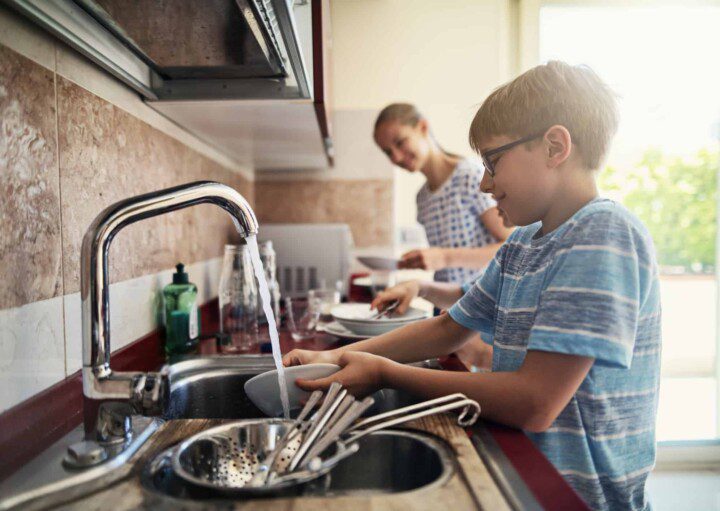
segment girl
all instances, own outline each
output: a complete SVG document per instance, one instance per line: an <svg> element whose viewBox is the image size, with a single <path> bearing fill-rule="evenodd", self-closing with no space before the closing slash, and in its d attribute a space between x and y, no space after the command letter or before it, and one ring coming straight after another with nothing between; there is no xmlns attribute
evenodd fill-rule
<svg viewBox="0 0 720 511"><path fill-rule="evenodd" d="M433 136L428 123L413 104L395 103L384 108L379 114L374 127L374 140L394 164L410 172L421 172L427 180L417 195L417 219L424 227L431 248L411 251L401 256L400 267L435 270L434 279L440 286L450 286L448 294L458 300L462 295L461 285L474 280L491 259L512 230L504 221L493 199L479 190L484 170L482 164L444 151ZM420 293L423 283L414 282L401 284L378 295L372 306L382 309L387 302L397 299L401 301L399 312L403 313L412 299ZM477 336L456 354L469 365L484 369L491 367L492 349ZM433 300L435 293L421 293L438 307L447 308L453 304L444 300Z"/></svg>
<svg viewBox="0 0 720 511"><path fill-rule="evenodd" d="M479 190L484 168L480 163L443 151L432 134L428 122L412 104L396 103L384 108L377 117L374 130L374 141L393 163L409 172L420 172L426 177L426 182L417 194L417 220L424 227L431 248L411 251L401 257L400 267L435 270L434 281L461 284L477 277L478 271L487 265L511 231L503 222L493 199Z"/></svg>

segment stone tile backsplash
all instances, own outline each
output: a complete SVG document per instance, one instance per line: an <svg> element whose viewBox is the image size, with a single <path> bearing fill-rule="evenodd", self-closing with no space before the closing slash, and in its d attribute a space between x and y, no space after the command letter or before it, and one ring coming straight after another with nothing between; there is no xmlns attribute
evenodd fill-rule
<svg viewBox="0 0 720 511"><path fill-rule="evenodd" d="M233 186L252 203L254 184L235 170L226 167L68 79L5 46L0 44L0 251L0 385L4 390L0 405L0 413L77 371L80 363L79 262L82 237L94 217L108 205L126 197L192 181L213 180ZM113 312L113 351L155 329L156 296L160 288L170 280L170 269L180 260L195 270L191 277L207 281L207 272L217 273L224 244L235 238L233 225L227 214L215 206L201 205L130 225L119 232L110 249L110 281L123 284L110 289L118 309ZM211 280L211 293L203 298L213 298L217 283Z"/></svg>
<svg viewBox="0 0 720 511"><path fill-rule="evenodd" d="M389 180L321 180L307 181L290 180L286 181L255 181L256 213L260 222L279 223L303 223L340 222L349 224L352 231L355 245L359 247L391 245L393 238L392 210L393 206L393 182Z"/></svg>
<svg viewBox="0 0 720 511"><path fill-rule="evenodd" d="M52 72L0 45L0 177L0 191L2 198L0 206L0 266L3 271L0 280L0 309L7 308L62 295L61 236L59 180L57 164L57 137L55 118L54 76Z"/></svg>

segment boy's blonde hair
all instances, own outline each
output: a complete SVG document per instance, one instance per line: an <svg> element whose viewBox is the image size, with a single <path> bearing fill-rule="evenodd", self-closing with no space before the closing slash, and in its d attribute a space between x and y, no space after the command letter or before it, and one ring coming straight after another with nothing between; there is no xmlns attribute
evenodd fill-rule
<svg viewBox="0 0 720 511"><path fill-rule="evenodd" d="M555 125L561 125L568 129L583 163L588 169L598 169L603 162L618 124L618 114L615 95L593 70L586 66L572 66L560 61L550 61L528 71L493 91L483 103L473 120L470 128L469 137L471 147L479 154L483 142L492 136L506 136L521 137L539 133Z"/></svg>

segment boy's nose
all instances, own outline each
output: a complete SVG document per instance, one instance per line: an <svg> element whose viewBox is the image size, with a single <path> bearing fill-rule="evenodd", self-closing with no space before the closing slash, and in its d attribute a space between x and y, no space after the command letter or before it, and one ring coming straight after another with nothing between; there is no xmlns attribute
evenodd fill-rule
<svg viewBox="0 0 720 511"><path fill-rule="evenodd" d="M480 186L480 190L484 193L492 193L494 182L487 171L485 171L481 180Z"/></svg>

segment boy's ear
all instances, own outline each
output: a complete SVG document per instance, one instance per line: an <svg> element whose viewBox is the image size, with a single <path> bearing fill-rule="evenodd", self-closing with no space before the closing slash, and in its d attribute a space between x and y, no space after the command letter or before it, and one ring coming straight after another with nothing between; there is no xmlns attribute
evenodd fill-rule
<svg viewBox="0 0 720 511"><path fill-rule="evenodd" d="M546 144L548 167L555 168L563 164L570 156L572 148L572 139L568 129L561 125L554 125L546 131L544 138Z"/></svg>

